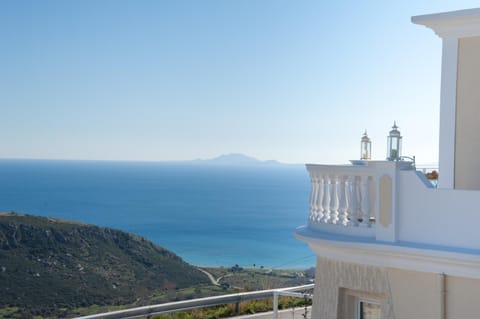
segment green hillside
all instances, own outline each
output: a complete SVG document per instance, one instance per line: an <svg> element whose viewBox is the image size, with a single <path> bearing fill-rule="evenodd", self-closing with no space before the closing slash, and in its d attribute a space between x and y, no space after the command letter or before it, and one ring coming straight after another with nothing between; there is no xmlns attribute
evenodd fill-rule
<svg viewBox="0 0 480 319"><path fill-rule="evenodd" d="M117 230L56 219L11 213L0 213L0 308L18 308L28 309L34 314L48 315L56 313L59 309L83 307L94 305L117 305L135 302L141 304L143 299L158 291L187 287L209 282L205 275L185 262L173 253L145 239Z"/></svg>

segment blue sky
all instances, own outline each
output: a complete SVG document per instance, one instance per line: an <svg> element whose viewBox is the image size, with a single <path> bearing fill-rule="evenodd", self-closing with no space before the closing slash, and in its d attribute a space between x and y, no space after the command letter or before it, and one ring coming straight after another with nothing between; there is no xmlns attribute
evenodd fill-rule
<svg viewBox="0 0 480 319"><path fill-rule="evenodd" d="M410 22L410 16L475 7L475 1L287 1L280 0L164 1L0 1L0 107L2 122L0 129L0 158L32 158L130 160L179 160L214 157L226 153L244 153L264 160L271 159L294 163L342 163L359 157L359 141L365 128L373 139L373 158L385 159L386 136L395 119L404 137L404 155L415 155L420 163L437 162L441 45L441 40L430 30Z"/></svg>

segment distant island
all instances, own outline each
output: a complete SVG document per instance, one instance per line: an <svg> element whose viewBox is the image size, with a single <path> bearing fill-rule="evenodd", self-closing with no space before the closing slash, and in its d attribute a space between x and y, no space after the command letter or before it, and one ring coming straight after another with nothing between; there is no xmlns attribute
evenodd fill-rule
<svg viewBox="0 0 480 319"><path fill-rule="evenodd" d="M292 270L271 270L258 266L251 269L244 269L238 266L200 269L185 262L175 254L141 237L118 230L59 219L12 213L0 213L0 318L34 318L69 317L149 304L195 298L247 290L292 286L311 282L313 275L312 269L306 271Z"/></svg>
<svg viewBox="0 0 480 319"><path fill-rule="evenodd" d="M275 160L270 160L262 161L257 159L253 157L238 153L232 153L228 154L224 154L214 158L210 159L198 159L192 162L204 164L221 165L243 165L247 166L254 165L290 165L288 164L284 164Z"/></svg>

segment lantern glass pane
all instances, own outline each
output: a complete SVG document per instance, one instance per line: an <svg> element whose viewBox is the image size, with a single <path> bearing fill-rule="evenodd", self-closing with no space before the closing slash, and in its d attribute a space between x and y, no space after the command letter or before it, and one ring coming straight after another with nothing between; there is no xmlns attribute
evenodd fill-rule
<svg viewBox="0 0 480 319"><path fill-rule="evenodd" d="M362 141L361 146L361 159L364 160L370 160L371 158L371 144L370 142Z"/></svg>
<svg viewBox="0 0 480 319"><path fill-rule="evenodd" d="M400 138L393 136L389 136L387 140L387 158L390 160L397 160L400 158L400 154L401 140Z"/></svg>

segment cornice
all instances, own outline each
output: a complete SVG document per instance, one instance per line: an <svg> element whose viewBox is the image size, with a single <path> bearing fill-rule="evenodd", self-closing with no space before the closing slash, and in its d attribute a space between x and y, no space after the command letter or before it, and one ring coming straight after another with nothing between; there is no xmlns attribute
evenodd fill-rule
<svg viewBox="0 0 480 319"><path fill-rule="evenodd" d="M456 38L475 36L480 35L480 8L473 9L470 9L455 11L433 14L414 16L410 19L413 23L425 26L432 29L436 34L443 38L451 37Z"/></svg>
<svg viewBox="0 0 480 319"><path fill-rule="evenodd" d="M437 273L444 273L448 275L480 279L480 255L459 252L438 250L383 243L379 243L375 241L368 241L352 237L350 241L345 240L344 236L336 240L330 235L324 237L314 231L308 229L308 227L298 227L295 233L296 238L306 242L317 255L322 257L346 262L376 266L402 269L422 272Z"/></svg>

